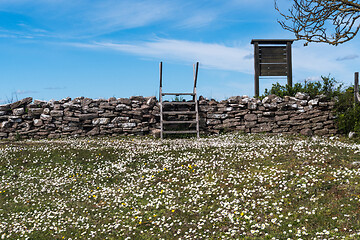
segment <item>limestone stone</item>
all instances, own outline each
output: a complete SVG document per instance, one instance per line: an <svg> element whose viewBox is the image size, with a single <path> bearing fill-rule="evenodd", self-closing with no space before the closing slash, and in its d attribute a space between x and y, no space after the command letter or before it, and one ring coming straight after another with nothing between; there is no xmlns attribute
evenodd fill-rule
<svg viewBox="0 0 360 240"><path fill-rule="evenodd" d="M280 116L275 116L275 120L276 122L285 120L289 119L289 115L282 115Z"/></svg>
<svg viewBox="0 0 360 240"><path fill-rule="evenodd" d="M63 104L63 108L67 109L78 110L82 108L83 107L79 104L72 102L68 102Z"/></svg>
<svg viewBox="0 0 360 240"><path fill-rule="evenodd" d="M40 119L34 119L33 122L34 126L38 127L43 125L43 121Z"/></svg>
<svg viewBox="0 0 360 240"><path fill-rule="evenodd" d="M269 122L273 122L274 120L274 118L268 117L258 117L257 121L260 123Z"/></svg>
<svg viewBox="0 0 360 240"><path fill-rule="evenodd" d="M256 110L257 108L257 104L253 102L249 102L248 105L248 109L252 110Z"/></svg>
<svg viewBox="0 0 360 240"><path fill-rule="evenodd" d="M151 107L155 105L156 101L156 97L154 95L153 97L149 97L146 102L146 106L147 105Z"/></svg>
<svg viewBox="0 0 360 240"><path fill-rule="evenodd" d="M328 102L319 102L318 106L319 104L319 107L326 108L329 106Z"/></svg>
<svg viewBox="0 0 360 240"><path fill-rule="evenodd" d="M207 117L207 118L220 119L224 119L228 117L228 114L209 114L208 112Z"/></svg>
<svg viewBox="0 0 360 240"><path fill-rule="evenodd" d="M7 111L11 110L10 104L3 104L5 105L0 105L0 111Z"/></svg>
<svg viewBox="0 0 360 240"><path fill-rule="evenodd" d="M4 128L2 129L7 128L11 127L11 122L7 121L2 122L0 124L0 128Z"/></svg>
<svg viewBox="0 0 360 240"><path fill-rule="evenodd" d="M23 105L26 105L32 102L33 98L29 97L18 101L11 104L10 103L10 108L13 109L18 108Z"/></svg>
<svg viewBox="0 0 360 240"><path fill-rule="evenodd" d="M132 128L136 127L137 124L135 123L123 123L120 125L124 128Z"/></svg>
<svg viewBox="0 0 360 240"><path fill-rule="evenodd" d="M312 106L314 106L318 105L319 101L319 99L313 99L309 101L308 104Z"/></svg>
<svg viewBox="0 0 360 240"><path fill-rule="evenodd" d="M307 136L312 136L313 135L313 131L311 129L307 128L303 129L300 131L300 134Z"/></svg>
<svg viewBox="0 0 360 240"><path fill-rule="evenodd" d="M208 119L206 122L207 125L216 125L221 124L221 121L218 119Z"/></svg>
<svg viewBox="0 0 360 240"><path fill-rule="evenodd" d="M256 121L251 122L247 121L245 123L245 127L248 128L254 127L258 124L257 123Z"/></svg>
<svg viewBox="0 0 360 240"><path fill-rule="evenodd" d="M325 128L326 129L317 130L314 132L316 136L317 135L321 136L329 134L329 130Z"/></svg>
<svg viewBox="0 0 360 240"><path fill-rule="evenodd" d="M100 103L99 108L101 109L105 109L114 110L115 108L116 107L112 106L108 103Z"/></svg>
<svg viewBox="0 0 360 240"><path fill-rule="evenodd" d="M213 112L217 110L217 107L216 106L208 105L200 105L199 107L199 111L202 112Z"/></svg>
<svg viewBox="0 0 360 240"><path fill-rule="evenodd" d="M271 100L267 95L262 101L263 104L270 103L271 103Z"/></svg>
<svg viewBox="0 0 360 240"><path fill-rule="evenodd" d="M256 121L257 120L257 116L254 114L248 114L244 116L244 120L247 121Z"/></svg>
<svg viewBox="0 0 360 240"><path fill-rule="evenodd" d="M299 102L299 105L303 106L307 106L308 105L308 101L307 100L303 100Z"/></svg>
<svg viewBox="0 0 360 240"><path fill-rule="evenodd" d="M105 125L109 123L110 123L110 118L96 118L92 120L92 124L95 125Z"/></svg>
<svg viewBox="0 0 360 240"><path fill-rule="evenodd" d="M272 132L275 133L282 133L290 131L289 130L289 128L287 127L283 127L279 128L276 128L272 129Z"/></svg>
<svg viewBox="0 0 360 240"><path fill-rule="evenodd" d="M310 119L311 122L315 122L315 123L319 122L323 122L327 121L328 117L326 114L325 116L321 116Z"/></svg>
<svg viewBox="0 0 360 240"><path fill-rule="evenodd" d="M53 139L59 138L62 136L60 134L56 133L52 133L48 135L48 138Z"/></svg>
<svg viewBox="0 0 360 240"><path fill-rule="evenodd" d="M74 112L69 110L65 110L64 112L64 116L69 117L70 117L74 116Z"/></svg>
<svg viewBox="0 0 360 240"><path fill-rule="evenodd" d="M29 115L36 116L38 116L42 114L43 113L43 109L41 108L29 108L28 111Z"/></svg>
<svg viewBox="0 0 360 240"><path fill-rule="evenodd" d="M99 127L94 127L94 128L86 133L86 135L90 136L94 136L99 135L100 131Z"/></svg>
<svg viewBox="0 0 360 240"><path fill-rule="evenodd" d="M241 97L239 96L233 96L227 99L228 104L229 103L238 103L241 99Z"/></svg>
<svg viewBox="0 0 360 240"><path fill-rule="evenodd" d="M19 116L9 116L8 118L9 122L15 123L19 123L22 122L22 118Z"/></svg>
<svg viewBox="0 0 360 240"><path fill-rule="evenodd" d="M112 118L118 116L112 112L106 112L104 113L99 114L99 117L106 118Z"/></svg>
<svg viewBox="0 0 360 240"><path fill-rule="evenodd" d="M324 124L322 122L318 122L317 124L316 122L312 129L312 130L316 131L314 130L320 130L324 128Z"/></svg>
<svg viewBox="0 0 360 240"><path fill-rule="evenodd" d="M127 98L119 98L118 101L122 104L130 105L131 104L131 100Z"/></svg>
<svg viewBox="0 0 360 240"><path fill-rule="evenodd" d="M310 98L309 94L305 93L297 92L295 96L295 98L302 100L306 100Z"/></svg>
<svg viewBox="0 0 360 240"><path fill-rule="evenodd" d="M51 110L50 112L50 116L55 117L62 117L64 115L64 111L62 110Z"/></svg>
<svg viewBox="0 0 360 240"><path fill-rule="evenodd" d="M98 114L96 113L91 113L89 114L79 114L78 116L80 120L88 120L93 119L98 117Z"/></svg>
<svg viewBox="0 0 360 240"><path fill-rule="evenodd" d="M270 132L272 129L272 127L268 125L264 126L263 126L252 128L251 129L251 133L257 133L266 132Z"/></svg>
<svg viewBox="0 0 360 240"><path fill-rule="evenodd" d="M0 132L0 137L3 138L7 138L8 134L4 132Z"/></svg>
<svg viewBox="0 0 360 240"><path fill-rule="evenodd" d="M13 114L13 115L18 116L19 116L25 113L25 112L24 108L17 108L12 110Z"/></svg>
<svg viewBox="0 0 360 240"><path fill-rule="evenodd" d="M63 118L64 121L75 122L80 122L80 119L76 117L66 117L68 116L64 117Z"/></svg>
<svg viewBox="0 0 360 240"><path fill-rule="evenodd" d="M40 115L40 119L47 121L51 121L52 119L52 117L50 115L42 114Z"/></svg>
<svg viewBox="0 0 360 240"><path fill-rule="evenodd" d="M50 114L50 109L48 108L44 108L43 113L43 114L48 115Z"/></svg>
<svg viewBox="0 0 360 240"><path fill-rule="evenodd" d="M224 123L219 125L215 125L214 129L218 129L227 130L230 128L233 128L239 125L237 122L230 122L228 123Z"/></svg>
<svg viewBox="0 0 360 240"><path fill-rule="evenodd" d="M131 109L131 107L125 104L118 104L115 108L116 111L129 110Z"/></svg>
<svg viewBox="0 0 360 240"><path fill-rule="evenodd" d="M274 117L275 115L275 113L273 112L264 112L263 115L265 117Z"/></svg>

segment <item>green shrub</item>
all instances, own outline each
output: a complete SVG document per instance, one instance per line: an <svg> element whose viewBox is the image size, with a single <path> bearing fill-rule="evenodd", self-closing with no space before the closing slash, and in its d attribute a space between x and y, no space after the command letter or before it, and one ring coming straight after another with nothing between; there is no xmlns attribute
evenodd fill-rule
<svg viewBox="0 0 360 240"><path fill-rule="evenodd" d="M344 133L355 132L360 133L360 104L358 103L354 104L354 89L353 87L349 87L339 95L335 105L335 111L338 117L336 121L339 130Z"/></svg>
<svg viewBox="0 0 360 240"><path fill-rule="evenodd" d="M356 132L360 135L360 103L354 103L354 87L349 87L343 91L342 84L339 84L334 78L330 78L330 75L326 77L322 76L322 81L308 82L306 80L304 84L298 83L294 84L294 86L285 85L285 86L278 83L272 85L272 89L268 90L266 88L264 94L259 98L261 99L267 96L267 95L274 94L280 97L289 96L294 96L298 92L307 93L312 99L317 95L324 94L328 100L334 100L335 102L334 113L337 117L336 121L338 129L343 133Z"/></svg>
<svg viewBox="0 0 360 240"><path fill-rule="evenodd" d="M184 101L184 98L181 96L177 96L171 100L175 102L180 102Z"/></svg>
<svg viewBox="0 0 360 240"><path fill-rule="evenodd" d="M289 96L294 96L298 92L307 93L312 99L317 95L323 94L329 99L333 98L341 93L342 84L338 84L335 78L330 78L330 74L329 76L321 76L322 80L320 81L311 82L305 81L304 84L298 83L294 84L294 86L285 85L285 86L278 83L273 84L271 90L265 89L264 94L260 97L261 99L267 96L267 95L274 94L280 97Z"/></svg>

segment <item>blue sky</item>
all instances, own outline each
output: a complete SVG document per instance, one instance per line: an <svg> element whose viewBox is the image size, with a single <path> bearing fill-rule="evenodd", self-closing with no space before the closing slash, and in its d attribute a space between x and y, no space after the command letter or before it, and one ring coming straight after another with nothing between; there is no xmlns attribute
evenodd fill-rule
<svg viewBox="0 0 360 240"><path fill-rule="evenodd" d="M160 61L164 61L164 91L192 91L192 64L199 60L198 94L206 97L220 100L235 95L253 95L253 47L250 43L251 39L283 38L290 39L294 37L291 33L283 30L277 22L282 17L275 11L273 0L199 0L195 1L181 0L164 1L160 0L105 0L99 1L77 0L0 0L0 104L15 98L32 97L36 99L48 100L82 96L94 98L127 97L134 95L151 96L158 95L159 84L158 67ZM305 48L302 41L293 43L293 81L318 80L320 76L329 74L347 85L352 84L354 71L360 71L360 47L359 36L352 41L336 47L323 44L310 44ZM274 82L286 83L286 80L263 79L260 83L260 93ZM279 2L282 9L286 10L290 1L284 0Z"/></svg>

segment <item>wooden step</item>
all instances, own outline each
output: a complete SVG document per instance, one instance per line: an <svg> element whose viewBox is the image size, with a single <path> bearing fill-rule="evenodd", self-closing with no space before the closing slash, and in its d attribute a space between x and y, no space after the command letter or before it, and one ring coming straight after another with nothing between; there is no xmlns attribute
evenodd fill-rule
<svg viewBox="0 0 360 240"><path fill-rule="evenodd" d="M164 105L195 105L195 102L163 102Z"/></svg>
<svg viewBox="0 0 360 240"><path fill-rule="evenodd" d="M185 121L163 121L164 124L176 124L191 123L196 123L196 120L187 120Z"/></svg>
<svg viewBox="0 0 360 240"><path fill-rule="evenodd" d="M184 95L189 95L193 96L196 94L194 93L161 93L162 96L169 95L177 95L175 96Z"/></svg>
<svg viewBox="0 0 360 240"><path fill-rule="evenodd" d="M192 133L197 133L197 131L195 130L188 130L184 131L182 130L180 131L163 131L163 133L168 134L179 134L183 133L181 134Z"/></svg>
<svg viewBox="0 0 360 240"><path fill-rule="evenodd" d="M174 114L174 115L178 114L182 115L180 114L196 114L196 111L164 111L161 113L166 114L170 114L168 115Z"/></svg>

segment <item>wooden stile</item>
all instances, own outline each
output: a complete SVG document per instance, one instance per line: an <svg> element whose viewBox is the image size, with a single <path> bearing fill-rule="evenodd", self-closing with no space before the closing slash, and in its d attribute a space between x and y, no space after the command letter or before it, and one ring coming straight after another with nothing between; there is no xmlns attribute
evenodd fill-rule
<svg viewBox="0 0 360 240"><path fill-rule="evenodd" d="M160 64L160 89L159 93L160 107L160 123L161 131L160 136L162 140L165 134L169 134L196 133L199 139L199 119L198 102L196 89L198 73L199 62L193 65L194 77L194 85L192 93L167 93L162 92L162 61ZM162 97L167 95L176 95L174 96L186 95L193 96L193 102L164 102ZM173 130L169 131L164 129L164 124L193 124L196 123L196 130L176 130L178 131ZM163 111L164 105L195 105L194 111ZM164 115L195 115L195 121L191 120L186 120L182 121L178 120L174 121L170 121L164 120Z"/></svg>

